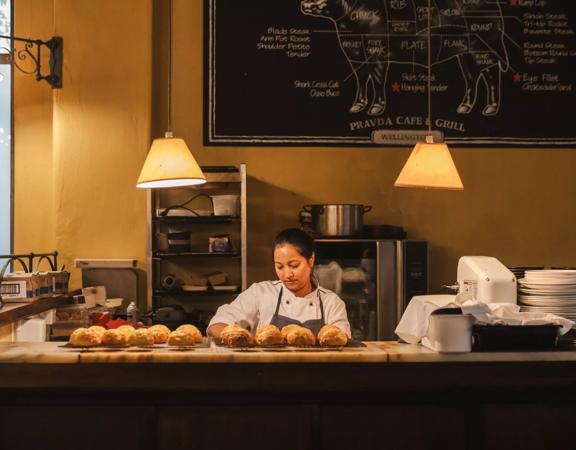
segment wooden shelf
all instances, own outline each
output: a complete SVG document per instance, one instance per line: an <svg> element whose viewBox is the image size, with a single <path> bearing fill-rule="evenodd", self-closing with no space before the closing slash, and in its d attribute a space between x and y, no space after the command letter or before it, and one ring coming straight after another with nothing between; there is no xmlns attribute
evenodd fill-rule
<svg viewBox="0 0 576 450"><path fill-rule="evenodd" d="M33 302L25 303L5 303L3 308L0 309L0 325L8 324L33 315L39 314L48 310L69 304L71 304L71 300L69 296L65 295L56 295L49 297L43 297Z"/></svg>
<svg viewBox="0 0 576 450"><path fill-rule="evenodd" d="M180 257L208 257L212 258L233 257L237 257L241 256L239 252L178 252L162 251L158 251L153 253L153 259L160 259Z"/></svg>
<svg viewBox="0 0 576 450"><path fill-rule="evenodd" d="M240 289L230 290L224 290L222 291L209 289L202 291L193 291L175 290L171 291L165 290L154 290L153 296L185 296L192 295L196 296L213 295L219 296L226 295L236 295L240 293Z"/></svg>
<svg viewBox="0 0 576 450"><path fill-rule="evenodd" d="M238 222L241 220L239 217L231 216L155 216L152 220L159 223L208 223L212 224L219 223L225 223Z"/></svg>

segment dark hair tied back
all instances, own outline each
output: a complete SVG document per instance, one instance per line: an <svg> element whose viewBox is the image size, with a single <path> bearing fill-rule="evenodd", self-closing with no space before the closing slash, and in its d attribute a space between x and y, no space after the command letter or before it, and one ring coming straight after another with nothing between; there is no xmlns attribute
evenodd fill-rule
<svg viewBox="0 0 576 450"><path fill-rule="evenodd" d="M280 232L275 238L273 248L275 249L279 246L286 244L290 244L297 249L300 255L309 260L314 255L314 240L307 233L297 228L289 228Z"/></svg>

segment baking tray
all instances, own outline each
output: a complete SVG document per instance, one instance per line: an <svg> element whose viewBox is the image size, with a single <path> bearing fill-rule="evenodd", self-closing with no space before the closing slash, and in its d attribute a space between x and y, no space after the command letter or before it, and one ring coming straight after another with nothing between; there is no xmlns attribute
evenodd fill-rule
<svg viewBox="0 0 576 450"><path fill-rule="evenodd" d="M485 325L477 324L472 326L472 351L542 351L555 349L557 345L560 325Z"/></svg>
<svg viewBox="0 0 576 450"><path fill-rule="evenodd" d="M294 352L298 351L305 352L319 352L340 351L346 348L354 348L367 347L362 341L351 340L344 346L334 346L332 347L315 345L313 346L290 346L286 344L282 344L266 346L254 345L247 347L230 347L222 344L220 339L214 339L214 342L217 346L229 349L233 351L250 352Z"/></svg>

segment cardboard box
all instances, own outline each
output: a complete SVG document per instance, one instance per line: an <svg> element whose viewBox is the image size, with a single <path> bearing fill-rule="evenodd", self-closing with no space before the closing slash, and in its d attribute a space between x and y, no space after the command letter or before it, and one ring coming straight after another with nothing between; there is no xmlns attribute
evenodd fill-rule
<svg viewBox="0 0 576 450"><path fill-rule="evenodd" d="M2 300L6 302L32 302L41 297L42 287L46 282L46 276L42 277L39 273L35 273L13 272L15 273L6 274L0 285L0 295L2 295Z"/></svg>

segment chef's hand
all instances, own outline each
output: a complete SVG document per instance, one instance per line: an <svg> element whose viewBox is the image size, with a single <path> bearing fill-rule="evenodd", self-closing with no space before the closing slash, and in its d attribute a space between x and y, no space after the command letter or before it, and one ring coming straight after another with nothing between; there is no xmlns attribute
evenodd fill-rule
<svg viewBox="0 0 576 450"><path fill-rule="evenodd" d="M212 325L207 329L207 335L208 335L215 338L220 338L221 333L226 326L228 326L228 324L222 323L216 323Z"/></svg>

